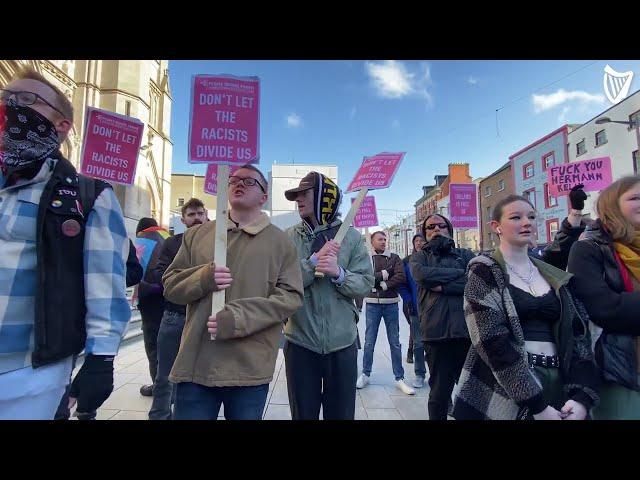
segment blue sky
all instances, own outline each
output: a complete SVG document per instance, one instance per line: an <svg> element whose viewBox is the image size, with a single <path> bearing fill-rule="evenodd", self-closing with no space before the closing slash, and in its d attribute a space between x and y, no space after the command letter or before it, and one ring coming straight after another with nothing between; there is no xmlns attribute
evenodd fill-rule
<svg viewBox="0 0 640 480"><path fill-rule="evenodd" d="M204 173L206 167L187 163L190 81L192 74L256 75L261 79L260 167L266 174L273 163L308 163L339 166L339 186L345 188L365 156L385 151L407 151L405 158L391 188L374 192L382 224L392 225L398 215L408 213L422 193L421 186L431 184L435 174L446 174L449 162L469 162L473 178L489 175L507 161L510 155L565 123L583 123L610 106L603 92L603 69L607 63L618 72L635 71L630 93L640 89L640 61L602 60L556 61L270 61L170 61L170 77L173 100L171 129L174 173ZM343 213L350 204L349 194L343 203ZM497 125L495 111L500 108Z"/></svg>

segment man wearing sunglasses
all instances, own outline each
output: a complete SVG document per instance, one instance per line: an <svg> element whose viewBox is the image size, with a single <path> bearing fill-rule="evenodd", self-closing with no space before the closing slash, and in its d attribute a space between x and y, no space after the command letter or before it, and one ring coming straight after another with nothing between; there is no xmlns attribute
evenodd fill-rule
<svg viewBox="0 0 640 480"><path fill-rule="evenodd" d="M268 199L266 178L253 165L244 165L229 178L228 196L231 207L228 218L219 220L227 226L227 267L214 265L215 221L192 227L184 233L182 244L175 258L163 276L165 298L175 304L188 305L187 316L179 350L168 379L177 384L174 419L217 420L220 407L224 405L225 418L231 420L261 420L280 345L283 321L303 304L303 285L295 247L284 232L270 223L270 219L261 209ZM225 290L225 307L211 316L212 292Z"/></svg>
<svg viewBox="0 0 640 480"><path fill-rule="evenodd" d="M430 376L429 380L430 390L428 404L429 420L446 420L454 386L460 375L470 345L470 341L463 310L463 295L466 282L466 268L468 263L475 255L471 250L456 248L453 238L453 227L450 221L442 215L433 214L427 217L422 226L422 234L427 242L421 250L414 252L410 259L410 267L411 273L418 287L420 329Z"/></svg>
<svg viewBox="0 0 640 480"><path fill-rule="evenodd" d="M108 397L113 389L113 360L130 317L130 311L125 292L125 268L129 247L123 216L115 194L108 184L81 176L59 150L73 125L73 107L63 93L34 70L22 70L0 93L0 305L0 419L52 419L70 377L73 356L85 350L84 363L70 389L71 405L77 400L79 414L95 411Z"/></svg>

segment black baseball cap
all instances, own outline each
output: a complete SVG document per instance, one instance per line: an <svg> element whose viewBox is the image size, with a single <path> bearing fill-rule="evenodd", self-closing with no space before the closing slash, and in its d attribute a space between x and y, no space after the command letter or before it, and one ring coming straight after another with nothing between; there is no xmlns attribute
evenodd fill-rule
<svg viewBox="0 0 640 480"><path fill-rule="evenodd" d="M298 192L307 191L305 190L313 189L318 182L319 173L312 171L304 177L301 180L298 187L285 191L285 197L290 201L294 201L296 197Z"/></svg>

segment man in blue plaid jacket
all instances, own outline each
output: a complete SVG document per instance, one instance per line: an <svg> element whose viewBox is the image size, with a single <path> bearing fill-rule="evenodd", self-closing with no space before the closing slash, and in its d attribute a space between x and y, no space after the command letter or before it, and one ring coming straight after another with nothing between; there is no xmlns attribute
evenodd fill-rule
<svg viewBox="0 0 640 480"><path fill-rule="evenodd" d="M82 187L86 182L59 150L73 124L73 107L64 94L34 70L23 70L7 85L0 89L0 318L0 419L52 419L70 377L73 356L85 350L84 364L73 382L70 394L74 403L77 398L78 412L90 412L101 406L113 390L113 362L131 314L125 292L125 266L129 245L121 209L112 188L104 182L91 180L96 185L92 208L82 197Z"/></svg>

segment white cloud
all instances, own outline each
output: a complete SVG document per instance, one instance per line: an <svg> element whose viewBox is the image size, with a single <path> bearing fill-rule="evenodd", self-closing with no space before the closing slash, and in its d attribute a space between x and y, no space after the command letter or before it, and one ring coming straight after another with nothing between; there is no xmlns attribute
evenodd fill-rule
<svg viewBox="0 0 640 480"><path fill-rule="evenodd" d="M421 64L420 72L410 71L404 63L392 60L389 60L378 63L370 62L365 62L365 68L379 96L383 98L397 99L412 96L425 98L430 104L433 98L427 89L431 84L431 79L429 65L425 63Z"/></svg>
<svg viewBox="0 0 640 480"><path fill-rule="evenodd" d="M560 89L554 93L537 95L533 93L532 97L532 101L535 113L540 113L554 108L568 102L577 102L580 106L585 106L592 103L599 104L604 103L605 99L604 94L592 94L582 91L567 91L563 89Z"/></svg>
<svg viewBox="0 0 640 480"><path fill-rule="evenodd" d="M287 116L287 126L291 128L298 128L302 126L302 120L300 116L299 117L296 113L292 113Z"/></svg>
<svg viewBox="0 0 640 480"><path fill-rule="evenodd" d="M566 123L567 123L567 114L569 113L570 109L570 107L568 106L564 106L566 107L563 107L562 111L558 118L558 124L562 125Z"/></svg>
<svg viewBox="0 0 640 480"><path fill-rule="evenodd" d="M472 76L469 76L467 80L467 83L471 85L476 85L478 82L478 80Z"/></svg>

